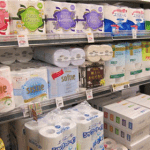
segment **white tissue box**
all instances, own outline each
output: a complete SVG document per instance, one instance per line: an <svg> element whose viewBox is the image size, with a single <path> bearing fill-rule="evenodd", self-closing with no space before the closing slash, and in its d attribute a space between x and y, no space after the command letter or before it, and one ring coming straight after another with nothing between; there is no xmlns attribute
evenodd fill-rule
<svg viewBox="0 0 150 150"><path fill-rule="evenodd" d="M109 105L103 107L104 113L104 117L105 121L109 122L114 125L123 129L124 129L130 133L134 133L146 126L150 124L150 119L149 121L150 115L150 110L146 108L139 105L137 105L128 101L123 101Z"/></svg>

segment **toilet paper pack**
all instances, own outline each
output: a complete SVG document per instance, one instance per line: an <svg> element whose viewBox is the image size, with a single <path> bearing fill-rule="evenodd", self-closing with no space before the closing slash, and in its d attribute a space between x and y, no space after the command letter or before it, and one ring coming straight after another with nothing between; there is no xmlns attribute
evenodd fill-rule
<svg viewBox="0 0 150 150"><path fill-rule="evenodd" d="M45 11L47 18L48 21L47 22L46 28L48 33L63 34L71 34L76 33L76 4L72 3L59 2L51 1L46 1L45 4Z"/></svg>
<svg viewBox="0 0 150 150"><path fill-rule="evenodd" d="M74 66L70 66L66 68L60 68L53 66L47 65L48 78L49 88L48 86L49 94L49 98L60 97L69 95L77 93L79 89L78 72L78 67Z"/></svg>
<svg viewBox="0 0 150 150"><path fill-rule="evenodd" d="M13 92L12 82L10 68L11 67L0 65L0 113L8 112L9 111L14 109L15 108L15 104Z"/></svg>
<svg viewBox="0 0 150 150"><path fill-rule="evenodd" d="M121 143L125 142L124 143L124 145L131 145L148 136L149 134L149 126L146 127L132 134L127 131L124 129L120 127L118 127L110 123L105 122L104 124L104 128L107 133L108 131L108 135L112 134L110 135L114 137L114 139L115 139Z"/></svg>
<svg viewBox="0 0 150 150"><path fill-rule="evenodd" d="M103 12L104 14L103 7L102 5L87 4L83 4L79 3L75 6L77 6L77 9L76 14L78 19L76 20L78 20L77 25L77 33L86 33L90 32L95 33L99 33L104 32L104 25L103 21L104 19Z"/></svg>
<svg viewBox="0 0 150 150"><path fill-rule="evenodd" d="M103 107L104 113L104 117L105 121L109 122L118 127L122 127L120 128L124 129L130 133L134 133L139 130L143 128L149 124L150 110L146 108L136 104L132 103L128 101L121 101L121 102L108 105Z"/></svg>
<svg viewBox="0 0 150 150"><path fill-rule="evenodd" d="M40 102L48 99L48 86L47 71L46 67L41 67L39 68L33 68L23 69L16 71L12 71L11 74L12 82L13 86L14 96L16 106L20 106L24 104L24 103L35 102Z"/></svg>
<svg viewBox="0 0 150 150"><path fill-rule="evenodd" d="M104 20L105 28L105 32L112 32L114 33L119 31L120 30L128 30L128 26L127 22L128 16L128 7L115 6L111 5L104 5Z"/></svg>
<svg viewBox="0 0 150 150"><path fill-rule="evenodd" d="M128 18L127 23L129 27L129 30L145 30L145 22L144 13L144 9L140 8L128 8Z"/></svg>
<svg viewBox="0 0 150 150"><path fill-rule="evenodd" d="M9 1L8 4L9 11L11 19L10 26L10 33L13 34L25 34L27 35L32 34L36 34L40 35L45 34L45 25L44 18L45 20L44 6L44 2L40 1Z"/></svg>
<svg viewBox="0 0 150 150"><path fill-rule="evenodd" d="M1 15L0 19L1 23L0 28L0 35L8 35L10 32L9 15L8 8L8 2L4 0L0 2L0 17Z"/></svg>

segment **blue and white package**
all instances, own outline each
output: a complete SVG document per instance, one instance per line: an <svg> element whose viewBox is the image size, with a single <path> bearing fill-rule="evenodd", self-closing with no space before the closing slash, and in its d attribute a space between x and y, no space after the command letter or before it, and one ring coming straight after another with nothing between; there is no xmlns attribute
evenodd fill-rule
<svg viewBox="0 0 150 150"><path fill-rule="evenodd" d="M65 96L69 95L74 94L77 92L78 92L79 88L79 80L78 71L78 67L72 66L70 66L66 68L61 68L53 66L47 66L48 76L49 88L48 86L49 94L49 98Z"/></svg>
<svg viewBox="0 0 150 150"><path fill-rule="evenodd" d="M140 8L129 8L128 11L128 19L127 23L129 27L129 30L145 30L145 24L144 13L144 9Z"/></svg>
<svg viewBox="0 0 150 150"><path fill-rule="evenodd" d="M63 34L71 34L76 33L76 4L72 3L58 2L50 1L46 1L45 4L45 11L47 18L47 26L46 28L48 33Z"/></svg>
<svg viewBox="0 0 150 150"><path fill-rule="evenodd" d="M104 32L104 26L103 19L104 21L103 12L103 7L102 5L86 4L82 4L80 3L75 6L77 6L77 10L76 13L78 18L77 21L78 19L77 28L77 33L89 33L87 32L99 33Z"/></svg>
<svg viewBox="0 0 150 150"><path fill-rule="evenodd" d="M128 7L124 7L109 5L105 5L104 8L104 20L105 32L114 32L122 30L128 30L128 26L127 22L128 16Z"/></svg>

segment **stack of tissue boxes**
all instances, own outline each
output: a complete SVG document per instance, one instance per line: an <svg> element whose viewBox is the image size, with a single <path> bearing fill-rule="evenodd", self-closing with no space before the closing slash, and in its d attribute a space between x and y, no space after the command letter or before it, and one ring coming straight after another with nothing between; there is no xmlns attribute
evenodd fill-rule
<svg viewBox="0 0 150 150"><path fill-rule="evenodd" d="M142 60L143 66L142 64L143 70L143 75L146 76L150 75L150 42L146 41L142 41Z"/></svg>
<svg viewBox="0 0 150 150"><path fill-rule="evenodd" d="M141 42L135 42L133 43L125 43L126 49L126 66L125 64L126 71L125 76L126 80L131 80L136 79L142 77L143 77L142 66L142 47Z"/></svg>
<svg viewBox="0 0 150 150"><path fill-rule="evenodd" d="M125 145L128 149L135 150L140 147L143 147L142 150L148 150L150 147L149 141L148 141L150 138L149 133L149 129L150 119L149 121L150 115L150 111L149 109L125 100L123 101L105 106L104 105L103 111L104 109L104 117L105 125L104 123L105 135L107 137L113 138L117 141Z"/></svg>
<svg viewBox="0 0 150 150"><path fill-rule="evenodd" d="M105 77L106 85L114 84L117 83L121 83L125 81L125 45L123 44L118 44L116 45L112 45L113 51L113 57L109 62L108 60L105 64Z"/></svg>

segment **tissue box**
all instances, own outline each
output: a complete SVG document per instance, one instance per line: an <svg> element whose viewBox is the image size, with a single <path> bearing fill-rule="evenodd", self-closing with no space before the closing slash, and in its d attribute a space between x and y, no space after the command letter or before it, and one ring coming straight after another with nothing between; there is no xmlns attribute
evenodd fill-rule
<svg viewBox="0 0 150 150"><path fill-rule="evenodd" d="M100 33L104 32L104 25L103 21L104 19L103 14L104 10L103 12L103 6L101 5L87 4L83 4L79 3L75 6L77 6L77 16L78 20L77 25L77 33L90 33L88 32L96 33Z"/></svg>
<svg viewBox="0 0 150 150"><path fill-rule="evenodd" d="M123 101L109 105L103 107L104 113L104 117L105 121L109 123L109 122L114 125L118 127L120 127L130 133L134 133L141 129L150 124L150 119L149 121L150 115L150 110L146 108L139 105L137 105L128 101L125 100Z"/></svg>
<svg viewBox="0 0 150 150"><path fill-rule="evenodd" d="M45 25L44 18L45 20L44 7L44 2L40 1L9 1L8 6L10 14L11 19L10 26L10 33L13 34L23 34L21 35L27 34L25 35L31 34L35 34L40 35L45 34Z"/></svg>
<svg viewBox="0 0 150 150"><path fill-rule="evenodd" d="M76 33L76 4L72 3L58 2L50 1L46 1L45 4L45 12L48 20L46 25L47 31L48 33L63 34L71 34Z"/></svg>
<svg viewBox="0 0 150 150"><path fill-rule="evenodd" d="M49 98L65 96L77 93L79 89L79 78L78 67L74 66L70 66L66 68L61 68L53 66L48 65L47 68L48 76L49 88Z"/></svg>
<svg viewBox="0 0 150 150"><path fill-rule="evenodd" d="M124 145L128 147L128 146L133 144L146 137L149 135L149 126L147 126L144 128L132 134L127 131L126 130L121 128L121 126L119 127L115 126L112 124L105 122L104 125L104 131L106 131L106 133L112 137L117 141L120 143L124 143Z"/></svg>
<svg viewBox="0 0 150 150"><path fill-rule="evenodd" d="M9 26L9 17L8 6L8 2L6 1L0 1L0 17L1 15L0 21L1 19L0 28L0 35L8 35L10 31Z"/></svg>
<svg viewBox="0 0 150 150"><path fill-rule="evenodd" d="M101 86L105 84L104 75L104 65L99 63L95 63L88 65L84 65L87 63L85 62L82 66L81 65L79 69L80 75L79 74L80 80L79 78L80 82L80 86L85 88L89 88Z"/></svg>

